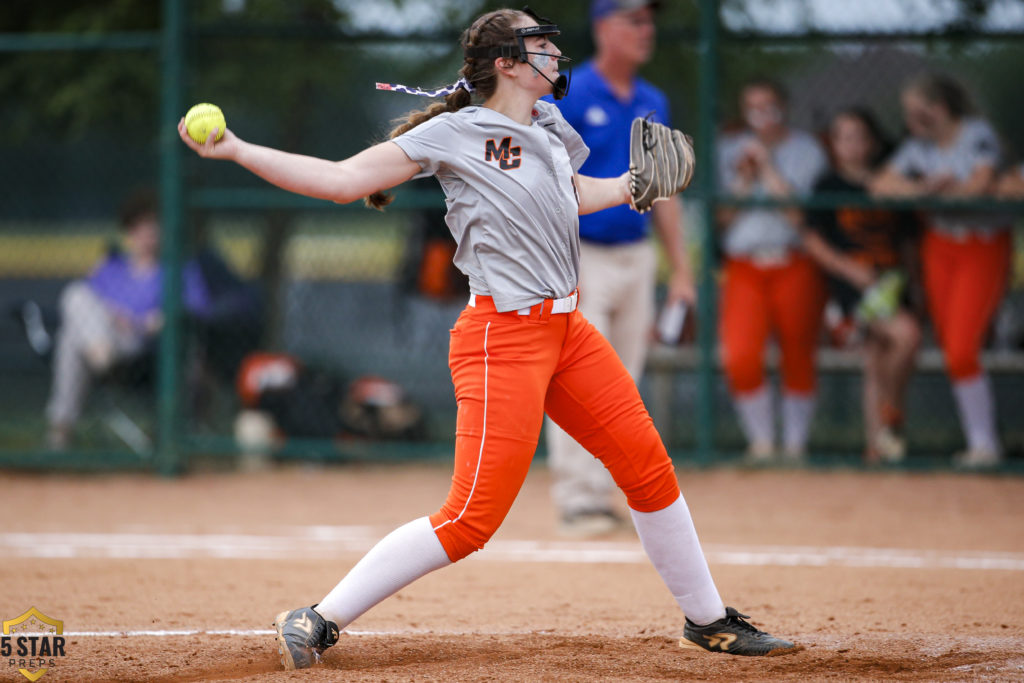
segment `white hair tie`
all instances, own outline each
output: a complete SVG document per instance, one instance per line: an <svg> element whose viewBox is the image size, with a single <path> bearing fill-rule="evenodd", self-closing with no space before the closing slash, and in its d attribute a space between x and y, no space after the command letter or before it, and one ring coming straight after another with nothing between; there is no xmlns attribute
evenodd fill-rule
<svg viewBox="0 0 1024 683"><path fill-rule="evenodd" d="M396 92L434 98L451 94L460 88L464 89L471 94L475 89L465 78L461 78L455 83L446 87L431 91L421 89L400 84L376 83L376 89Z"/></svg>

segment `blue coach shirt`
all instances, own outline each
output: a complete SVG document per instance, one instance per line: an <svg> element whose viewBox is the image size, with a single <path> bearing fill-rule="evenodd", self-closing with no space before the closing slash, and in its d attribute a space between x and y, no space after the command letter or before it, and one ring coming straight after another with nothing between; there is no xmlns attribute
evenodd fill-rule
<svg viewBox="0 0 1024 683"><path fill-rule="evenodd" d="M667 99L663 93L648 82L638 78L634 82L634 93L629 101L620 100L594 66L592 60L573 70L571 88L567 97L554 102L570 125L581 135L591 152L579 173L595 177L616 177L629 168L629 136L632 120L637 117L644 117L653 111L653 120L669 126L669 109ZM579 217L581 239L606 244L630 243L643 239L649 232L649 216L638 214L626 204Z"/></svg>

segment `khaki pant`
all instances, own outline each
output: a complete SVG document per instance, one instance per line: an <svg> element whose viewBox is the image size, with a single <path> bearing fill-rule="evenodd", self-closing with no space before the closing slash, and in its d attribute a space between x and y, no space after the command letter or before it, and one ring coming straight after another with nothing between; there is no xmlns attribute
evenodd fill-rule
<svg viewBox="0 0 1024 683"><path fill-rule="evenodd" d="M654 294L656 259L653 243L649 239L626 245L609 246L581 242L580 311L611 344L634 381L638 381L642 373L654 316ZM611 477L600 461L549 419L546 424L549 465L553 477L552 498L561 515L610 509L610 496L615 487Z"/></svg>

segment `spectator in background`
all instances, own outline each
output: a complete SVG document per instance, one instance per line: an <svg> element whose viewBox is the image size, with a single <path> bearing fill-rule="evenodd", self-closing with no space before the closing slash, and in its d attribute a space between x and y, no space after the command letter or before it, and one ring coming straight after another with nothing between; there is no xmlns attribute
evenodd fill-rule
<svg viewBox="0 0 1024 683"><path fill-rule="evenodd" d="M781 353L783 438L781 455L792 463L803 459L814 407L815 383L815 352L825 300L825 284L819 269L802 248L799 211L787 208L724 209L718 217L723 227L724 271L720 323L725 370L748 446L748 459L755 463L768 462L777 454L772 396L764 374L764 351L770 334L776 335ZM812 136L787 125L787 96L781 85L764 78L748 82L740 92L740 109L747 128L722 140L718 153L719 182L726 193L743 198L783 198L807 194L827 167L826 154Z"/></svg>
<svg viewBox="0 0 1024 683"><path fill-rule="evenodd" d="M54 349L52 388L46 412L48 421L47 445L52 449L64 449L69 446L74 426L79 417L92 379L110 371L114 366L151 352L164 321L162 310L162 271L159 260L160 232L157 196L149 190L142 190L129 197L122 206L120 213L121 249L113 249L87 278L71 282L61 294L59 305L61 321ZM246 328L246 323L258 317L257 299L214 254L205 251L183 268L183 292L185 311L200 323L200 332L229 329L237 334Z"/></svg>
<svg viewBox="0 0 1024 683"><path fill-rule="evenodd" d="M931 318L945 356L968 449L954 458L957 464L968 467L992 466L1001 461L1002 449L996 430L994 397L988 379L979 362L980 351L1007 284L1011 249L1010 219L998 214L963 210L925 211L925 231L922 244L923 279ZM870 187L876 196L965 198L982 198L994 192L1001 153L998 136L988 122L980 118L963 85L945 74L928 74L915 79L904 88L901 96L906 126L910 135Z"/></svg>
<svg viewBox="0 0 1024 683"><path fill-rule="evenodd" d="M906 388L921 339L921 327L902 294L909 273L914 272L915 222L907 212L857 207L841 207L834 210L808 212L804 244L807 251L830 276L830 293L846 319L857 317L864 330L863 406L866 435L865 461L869 463L901 461L906 451L902 431ZM867 110L852 108L841 111L832 119L828 138L834 169L817 182L814 193L832 193L866 197L868 184L881 165L889 148L875 118Z"/></svg>
<svg viewBox="0 0 1024 683"><path fill-rule="evenodd" d="M683 300L692 305L695 295L692 275L683 245L681 201L677 198L656 203L650 217L638 214L625 205L580 217L580 308L587 318L611 343L630 374L639 381L653 324L656 253L649 236L652 222L672 269L668 290L668 302ZM573 72L571 96L555 102L570 125L578 131L591 152L580 173L602 177L613 176L629 165L629 131L633 119L653 113L653 120L669 125L668 101L662 92L636 75L639 68L651 58L655 40L655 12L658 3L650 0L594 0L589 8L597 54ZM610 504L614 484L604 465L549 419L546 428L550 465L553 477L552 496L561 516L560 530L564 535L589 536L611 531L622 523Z"/></svg>

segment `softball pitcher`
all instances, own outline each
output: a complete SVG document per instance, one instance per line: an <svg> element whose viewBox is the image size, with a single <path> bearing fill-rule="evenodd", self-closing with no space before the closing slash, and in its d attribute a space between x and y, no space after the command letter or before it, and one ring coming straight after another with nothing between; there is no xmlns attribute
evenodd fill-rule
<svg viewBox="0 0 1024 683"><path fill-rule="evenodd" d="M643 547L686 615L682 646L743 655L785 654L802 648L756 629L735 610L724 606L712 579L672 465L635 386L610 345L576 310L579 261L578 215L629 202L642 211L650 206L650 176L631 172L615 178L591 178L576 173L589 151L552 104L537 101L543 95L565 96L569 81L558 69L564 59L550 39L559 29L526 11L499 10L480 16L462 36L465 59L457 84L440 92L446 100L414 114L391 134L393 138L338 163L248 144L227 130L221 142L194 143L179 124L183 142L204 157L232 160L272 183L293 192L343 203L365 197L378 207L390 199L380 192L415 177L436 175L444 190L448 207L447 222L458 245L454 262L469 278L472 296L451 333L450 364L458 407L454 474L449 495L439 510L400 527L379 541L318 604L280 613L274 623L285 669L310 667L337 640L340 631L373 606L419 578L481 549L504 519L525 478L537 444L545 412L603 461L625 494ZM645 132L638 144L654 163L681 165L673 141L684 142L681 133L637 126ZM690 163L683 182L657 195L666 197L685 187L693 168Z"/></svg>

